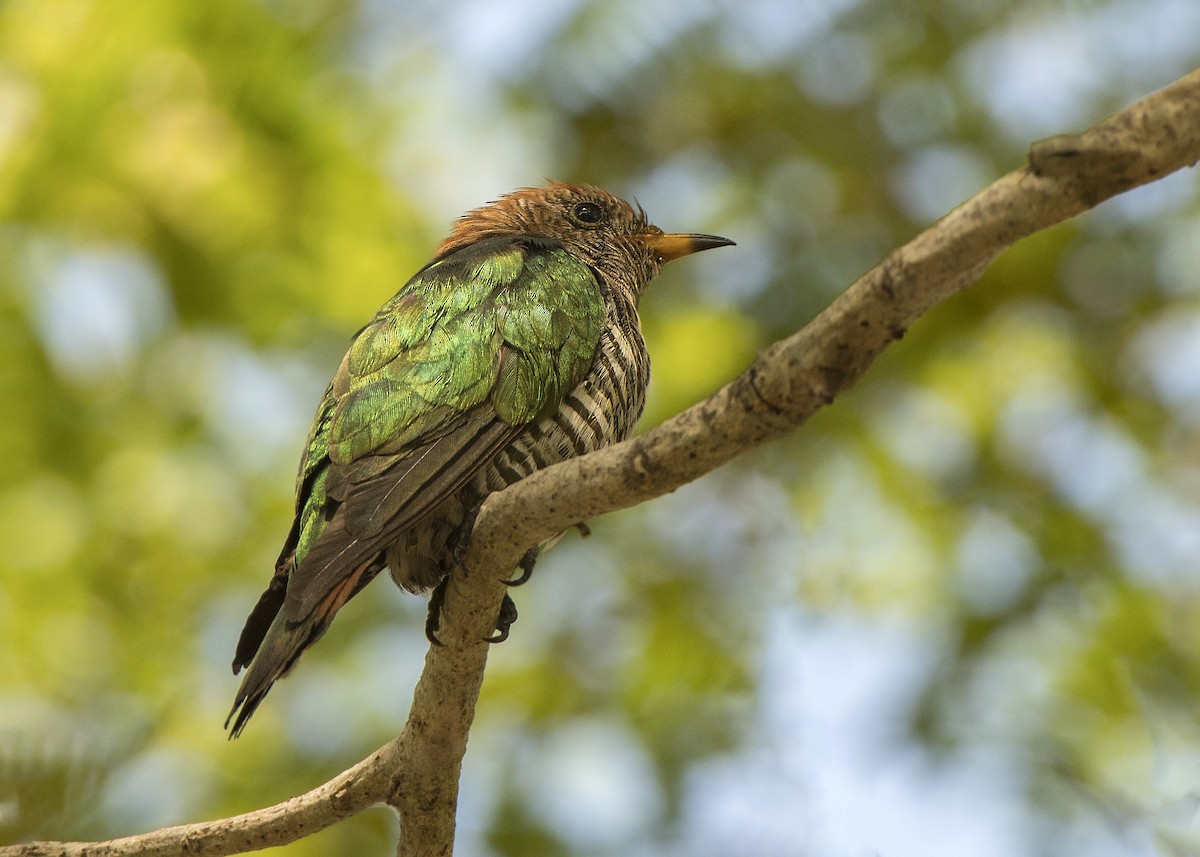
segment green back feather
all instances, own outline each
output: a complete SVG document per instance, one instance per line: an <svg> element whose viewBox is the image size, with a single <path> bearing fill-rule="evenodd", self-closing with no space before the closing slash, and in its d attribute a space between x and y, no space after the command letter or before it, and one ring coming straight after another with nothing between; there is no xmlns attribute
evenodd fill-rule
<svg viewBox="0 0 1200 857"><path fill-rule="evenodd" d="M297 524L293 534L297 565L319 537L327 519L326 467L350 465L368 456L402 457L484 411L517 428L550 415L591 368L606 318L604 301L595 274L584 262L551 240L504 238L467 246L421 270L383 307L355 339L317 414L301 464Z"/></svg>

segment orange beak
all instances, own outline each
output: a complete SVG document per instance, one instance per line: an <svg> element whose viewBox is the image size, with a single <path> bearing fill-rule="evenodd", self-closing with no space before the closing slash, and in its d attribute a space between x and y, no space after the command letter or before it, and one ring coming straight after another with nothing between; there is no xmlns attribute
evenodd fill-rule
<svg viewBox="0 0 1200 857"><path fill-rule="evenodd" d="M667 233L658 231L645 233L643 237L647 245L656 256L661 264L704 250L725 246L734 246L736 242L722 237L703 234Z"/></svg>

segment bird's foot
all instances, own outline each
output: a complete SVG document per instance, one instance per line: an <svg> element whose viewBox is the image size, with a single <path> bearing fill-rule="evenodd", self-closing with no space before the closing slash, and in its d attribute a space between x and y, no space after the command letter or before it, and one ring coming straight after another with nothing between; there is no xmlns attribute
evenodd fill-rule
<svg viewBox="0 0 1200 857"><path fill-rule="evenodd" d="M518 565L522 572L517 577L502 581L509 586L519 586L524 584L530 579L540 551L540 547L536 546L526 551Z"/></svg>
<svg viewBox="0 0 1200 857"><path fill-rule="evenodd" d="M440 625L441 610L444 603L446 590L450 576L445 576L433 590L429 598L425 628L425 634L430 643L441 648L445 645L437 636L437 631Z"/></svg>
<svg viewBox="0 0 1200 857"><path fill-rule="evenodd" d="M440 625L441 613L449 580L447 575L434 589L430 595L425 626L425 635L431 644L438 647L445 647L444 643L436 636ZM518 619L518 612L515 603L506 593L501 603L495 626L495 633L483 639L489 643L499 643L507 640L512 624Z"/></svg>
<svg viewBox="0 0 1200 857"><path fill-rule="evenodd" d="M590 527L585 521L579 521L574 526L580 534L583 539L588 537L593 533Z"/></svg>
<svg viewBox="0 0 1200 857"><path fill-rule="evenodd" d="M462 523L456 528L454 533L451 537L451 552L455 565L462 566L470 543L470 537L473 531L474 525L482 505L477 505L472 508L466 510Z"/></svg>
<svg viewBox="0 0 1200 857"><path fill-rule="evenodd" d="M506 593L501 603L495 626L496 633L491 636L484 638L487 643L499 643L504 641L508 638L511 626L518 619L518 612L514 602Z"/></svg>

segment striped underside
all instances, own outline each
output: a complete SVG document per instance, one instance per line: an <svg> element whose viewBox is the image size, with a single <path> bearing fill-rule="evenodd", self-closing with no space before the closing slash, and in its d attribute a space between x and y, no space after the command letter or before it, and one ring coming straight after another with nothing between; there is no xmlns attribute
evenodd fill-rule
<svg viewBox="0 0 1200 857"><path fill-rule="evenodd" d="M609 302L609 315L593 368L585 379L565 400L553 416L530 426L503 450L475 481L474 490L483 494L507 487L536 470L569 458L591 452L626 438L641 415L650 373L649 356L638 325L633 303L619 296Z"/></svg>
<svg viewBox="0 0 1200 857"><path fill-rule="evenodd" d="M399 534L386 553L387 563L398 586L417 591L433 586L448 573L455 554L454 541L468 511L478 505L488 493L506 488L538 469L608 446L627 437L642 413L650 372L649 356L640 330L634 298L617 289L606 294L607 318L594 364L584 380L566 397L555 414L525 428L454 497L449 498L420 523Z"/></svg>

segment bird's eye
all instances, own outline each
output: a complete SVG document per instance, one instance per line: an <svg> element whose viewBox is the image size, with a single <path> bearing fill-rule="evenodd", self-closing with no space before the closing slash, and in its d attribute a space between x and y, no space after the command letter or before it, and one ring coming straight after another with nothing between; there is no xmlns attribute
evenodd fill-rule
<svg viewBox="0 0 1200 857"><path fill-rule="evenodd" d="M594 225L600 222L603 217L603 213L601 209L597 204L590 202L584 202L578 204L572 209L573 218L581 224L590 225Z"/></svg>

